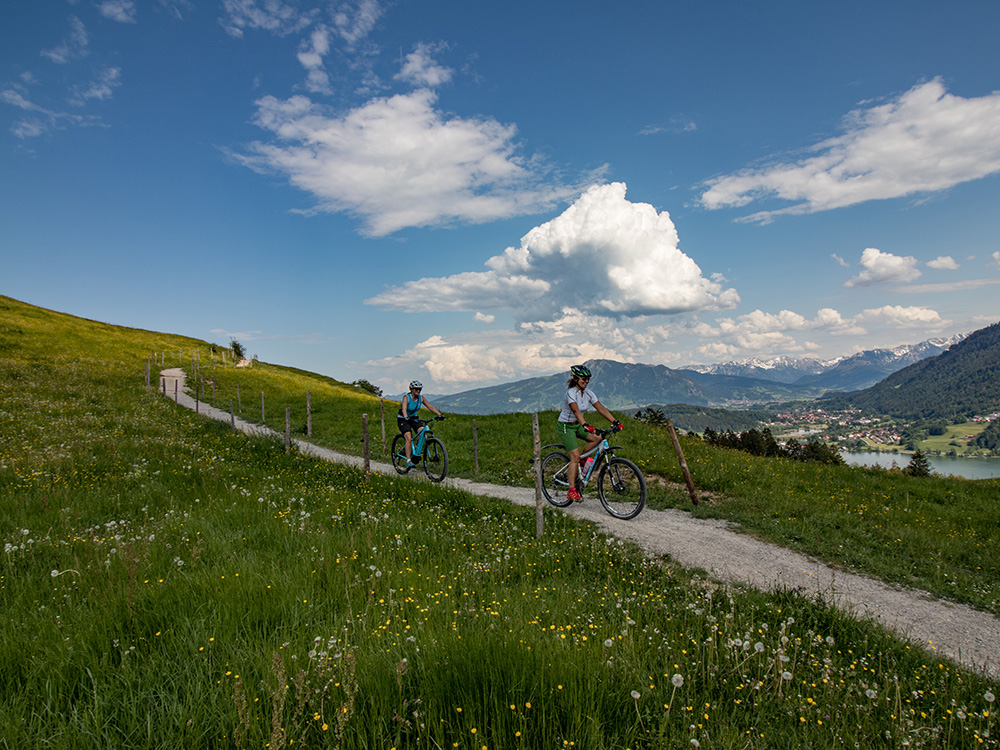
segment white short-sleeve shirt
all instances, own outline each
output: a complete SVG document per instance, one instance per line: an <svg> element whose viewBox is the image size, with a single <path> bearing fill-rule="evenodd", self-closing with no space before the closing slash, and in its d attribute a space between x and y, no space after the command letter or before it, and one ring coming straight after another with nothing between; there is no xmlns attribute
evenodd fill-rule
<svg viewBox="0 0 1000 750"><path fill-rule="evenodd" d="M585 413L590 407L599 402L597 395L588 387L582 391L576 387L572 387L567 390L563 400L562 409L558 419L559 422L576 423L576 417L571 408L570 403L576 403L582 413Z"/></svg>

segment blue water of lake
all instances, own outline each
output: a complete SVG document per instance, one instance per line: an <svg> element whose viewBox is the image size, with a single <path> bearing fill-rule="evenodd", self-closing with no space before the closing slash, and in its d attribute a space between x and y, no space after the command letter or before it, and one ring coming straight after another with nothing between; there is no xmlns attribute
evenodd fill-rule
<svg viewBox="0 0 1000 750"><path fill-rule="evenodd" d="M979 458L936 456L927 456L928 462L934 472L944 475L953 475L973 479L1000 478L1000 458ZM847 464L854 465L881 466L889 469L894 465L904 469L910 462L910 454L840 451Z"/></svg>

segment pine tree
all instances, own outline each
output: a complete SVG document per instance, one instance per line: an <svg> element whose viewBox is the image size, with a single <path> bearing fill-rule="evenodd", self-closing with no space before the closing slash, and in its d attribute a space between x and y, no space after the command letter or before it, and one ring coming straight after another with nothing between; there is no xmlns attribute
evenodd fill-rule
<svg viewBox="0 0 1000 750"><path fill-rule="evenodd" d="M904 472L909 475L917 477L928 477L931 473L931 469L926 456L919 448L913 454L909 463Z"/></svg>

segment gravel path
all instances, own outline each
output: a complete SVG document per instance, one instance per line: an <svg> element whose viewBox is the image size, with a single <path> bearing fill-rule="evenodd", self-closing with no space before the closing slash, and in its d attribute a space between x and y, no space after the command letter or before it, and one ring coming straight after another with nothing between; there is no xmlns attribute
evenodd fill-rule
<svg viewBox="0 0 1000 750"><path fill-rule="evenodd" d="M725 521L693 518L689 513L673 509L660 511L647 508L637 519L622 522L607 515L593 495L585 503L572 506L566 513L593 522L610 534L637 544L653 556L666 555L685 567L705 570L718 580L751 585L760 589L791 588L822 594L823 598L859 618L873 620L932 653L947 657L994 679L1000 679L1000 621L990 615L959 604L941 601L924 592L894 587L869 578L833 568L801 554L750 537ZM497 497L519 505L535 506L534 489L501 486L452 478L444 483L474 494ZM173 401L176 387L177 404L195 410L196 400L184 391L184 372L179 367L161 371L161 389ZM303 441L294 441L302 453L363 468L363 459L334 452ZM234 418L236 428L251 434L277 434L269 429ZM198 403L197 409L208 417L230 421L229 412ZM394 473L390 463L370 462L371 471Z"/></svg>

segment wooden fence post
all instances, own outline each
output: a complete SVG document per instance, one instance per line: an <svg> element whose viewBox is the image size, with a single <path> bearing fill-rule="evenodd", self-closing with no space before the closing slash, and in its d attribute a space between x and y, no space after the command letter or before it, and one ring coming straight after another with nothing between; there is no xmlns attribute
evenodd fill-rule
<svg viewBox="0 0 1000 750"><path fill-rule="evenodd" d="M380 419L381 427L382 449L382 455L384 456L387 451L386 440L385 419L384 398L380 398Z"/></svg>
<svg viewBox="0 0 1000 750"><path fill-rule="evenodd" d="M534 454L533 467L534 473L536 512L536 538L541 538L543 534L543 521L542 502L540 456L540 437L538 417L537 411L532 416L532 426L533 432Z"/></svg>
<svg viewBox="0 0 1000 750"><path fill-rule="evenodd" d="M473 443L474 465L474 473L479 474L478 447L478 436L476 419L472 419Z"/></svg>
<svg viewBox="0 0 1000 750"><path fill-rule="evenodd" d="M691 500L694 505L698 505L698 500L693 481L685 459L673 424L671 419L667 417L666 424L679 460L680 465L685 478Z"/></svg>
<svg viewBox="0 0 1000 750"><path fill-rule="evenodd" d="M265 395L263 391L261 393L261 423L265 425Z"/></svg>
<svg viewBox="0 0 1000 750"><path fill-rule="evenodd" d="M233 408L233 401L231 398L229 402L230 406L231 428L235 430L235 418Z"/></svg>
<svg viewBox="0 0 1000 750"><path fill-rule="evenodd" d="M291 431L290 424L290 407L286 407L285 420L285 450L286 454L290 452L290 435Z"/></svg>
<svg viewBox="0 0 1000 750"><path fill-rule="evenodd" d="M307 436L312 437L312 423L311 400L311 391L307 391L306 396L307 421L306 432Z"/></svg>
<svg viewBox="0 0 1000 750"><path fill-rule="evenodd" d="M177 405L178 401L178 389L179 379L175 379L174 397L175 401L175 406Z"/></svg>
<svg viewBox="0 0 1000 750"><path fill-rule="evenodd" d="M238 383L236 388L237 392L237 405L238 409L242 414L242 409L240 391L240 387Z"/></svg>
<svg viewBox="0 0 1000 750"><path fill-rule="evenodd" d="M362 415L363 439L363 446L364 468L367 482L370 472L369 436L369 425L367 412Z"/></svg>

